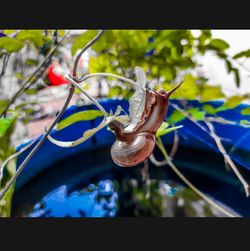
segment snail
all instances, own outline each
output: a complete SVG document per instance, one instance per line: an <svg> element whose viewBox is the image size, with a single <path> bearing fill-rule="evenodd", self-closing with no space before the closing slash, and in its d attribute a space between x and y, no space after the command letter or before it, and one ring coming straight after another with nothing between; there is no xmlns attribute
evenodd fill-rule
<svg viewBox="0 0 250 251"><path fill-rule="evenodd" d="M82 82L91 77L104 76L108 76L115 77L119 79L133 84L136 90L133 96L129 100L129 116L125 116L126 118L119 116L121 110L118 106L114 114L107 115L105 110L96 100L83 90L79 84L75 82L73 78L68 74L64 78L77 88L95 104L104 115L103 121L95 128L85 131L82 137L74 141L62 141L54 139L51 135L48 135L48 139L54 144L63 147L73 147L86 141L104 127L107 126L115 133L116 139L111 148L111 157L116 164L123 167L127 167L134 166L142 162L150 156L155 146L156 135L155 135L165 118L168 110L168 100L170 96L182 83L181 83L168 92L162 89L158 91L149 90L145 88L146 82L146 75L144 70L140 67L136 67L135 71L137 78L137 83L131 80L114 74L106 73L99 73L86 75L81 81Z"/></svg>
<svg viewBox="0 0 250 251"><path fill-rule="evenodd" d="M111 156L113 161L118 165L122 167L129 167L134 166L142 162L148 158L152 153L154 149L155 145L156 136L155 135L165 118L168 110L168 100L170 96L182 83L181 83L173 89L171 91L167 92L162 89L160 91L146 90L145 101L145 105L140 120L133 130L134 131L128 132L126 130L126 126L119 121L114 120L109 124L109 128L115 132L116 140L111 148Z"/></svg>

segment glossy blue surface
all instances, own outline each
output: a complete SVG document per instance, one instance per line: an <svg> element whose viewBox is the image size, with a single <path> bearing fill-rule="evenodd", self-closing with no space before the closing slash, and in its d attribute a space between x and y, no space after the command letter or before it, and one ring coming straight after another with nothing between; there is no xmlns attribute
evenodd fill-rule
<svg viewBox="0 0 250 251"><path fill-rule="evenodd" d="M34 207L33 211L29 215L29 217L114 217L116 213L117 209L117 202L118 194L114 190L114 184L109 180L103 180L98 183L98 187L92 184L89 185L89 191L75 191L68 195L67 185L63 185L59 187L52 191L48 194L38 203Z"/></svg>
<svg viewBox="0 0 250 251"><path fill-rule="evenodd" d="M57 146L46 140L43 145L30 161L17 181L17 189L33 177L48 168L52 168L54 164L60 160L69 158L77 153L83 153L87 151L96 149L105 146L110 148L115 139L113 133L104 128L91 138L85 142L73 148L62 148ZM250 130L239 125L222 125L218 123L213 123L217 134L224 139L223 143L229 151L236 143L238 149L231 154L232 159L238 164L247 169L250 169L250 159L249 155L250 149ZM212 138L205 132L187 119L186 119L178 123L184 126L178 130L180 137L179 147L185 146L194 149L201 149L213 151L217 153L219 152ZM101 122L102 118L98 118L94 120L88 121L78 122L58 132L54 130L52 132L53 137L60 140L75 140L81 136L85 130L95 127ZM250 106L245 105L241 105L236 108L219 113L223 118L239 122L243 119L246 120L250 120L250 116L243 116L240 114L240 110ZM100 101L103 107L108 111L112 110L114 112L116 109L117 105L121 105L125 111L128 111L128 100L109 99L105 99ZM98 109L93 105L87 105L82 107L72 106L68 108L62 118L62 119L74 113L85 110L92 109ZM165 144L172 144L173 138L173 132L162 137ZM31 150L32 146L18 158L18 166ZM187 105L195 107L201 107L200 103L196 101L190 101ZM221 106L221 102L208 102L214 106ZM167 117L169 116L173 110L173 109L170 105ZM178 103L178 100L171 100L172 103ZM27 144L22 144L17 149L21 148Z"/></svg>

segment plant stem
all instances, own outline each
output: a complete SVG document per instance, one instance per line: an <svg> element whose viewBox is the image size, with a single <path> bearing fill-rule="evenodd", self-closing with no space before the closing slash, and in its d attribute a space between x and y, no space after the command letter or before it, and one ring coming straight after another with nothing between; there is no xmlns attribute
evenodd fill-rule
<svg viewBox="0 0 250 251"><path fill-rule="evenodd" d="M65 76L65 80L66 78L69 82L70 81L71 84L78 89L94 103L99 109L103 114L105 118L107 115L107 113L103 107L99 104L97 100L90 95L85 91L84 91L82 87L77 83L68 75L69 76ZM89 77L87 76L85 77L83 81Z"/></svg>
<svg viewBox="0 0 250 251"><path fill-rule="evenodd" d="M179 136L177 131L174 131L174 140L173 145L171 151L169 155L169 156L172 160L177 152L179 144Z"/></svg>
<svg viewBox="0 0 250 251"><path fill-rule="evenodd" d="M223 213L229 217L237 217L225 209L220 206L210 199L198 189L188 180L186 178L177 168L173 163L169 156L168 155L162 142L158 137L156 143L163 155L167 163L171 168L185 184L189 187L197 194L202 198L208 203L215 208Z"/></svg>
<svg viewBox="0 0 250 251"><path fill-rule="evenodd" d="M144 88L136 82L128 78L118 75L110 73L92 73L94 74L89 74L84 76L81 78L80 78L78 83L81 82L82 82L88 79L88 78L97 77L113 77L129 83L136 87L140 88Z"/></svg>
<svg viewBox="0 0 250 251"><path fill-rule="evenodd" d="M32 146L35 141L36 140L31 140L33 141L18 151L11 155L6 159L5 160L2 164L0 168L0 184L1 186L1 182L3 175L4 167L6 166L9 161L17 157L22 153L27 150L30 146Z"/></svg>
<svg viewBox="0 0 250 251"><path fill-rule="evenodd" d="M0 200L2 199L11 186L19 176L29 161L37 151L40 148L47 138L47 137L56 125L64 113L67 108L67 107L70 102L75 90L75 86L71 85L67 98L62 108L49 128L42 137L40 141L37 144L31 151L25 159L21 164L16 172L7 183L5 187L0 191ZM74 65L73 73L73 77L75 78L78 64L78 60ZM82 49L81 54L88 48L89 44L93 44L91 41ZM65 38L66 36L69 32L63 37ZM97 41L96 37L95 39L95 43Z"/></svg>
<svg viewBox="0 0 250 251"><path fill-rule="evenodd" d="M16 172L7 183L5 187L0 191L0 200L2 199L8 190L15 181L19 176L29 161L37 151L40 148L47 138L47 137L55 126L65 111L74 93L74 88L71 88L68 95L67 99L65 102L63 107L50 127L42 137L40 141L37 144L31 151L19 167Z"/></svg>
<svg viewBox="0 0 250 251"><path fill-rule="evenodd" d="M97 37L95 37L88 43L87 44L81 51L77 56L74 63L73 68L73 72L75 73L74 76L75 78L77 75L77 67L80 59L84 52L88 49L96 42L101 38L105 31L106 30L102 30L95 36Z"/></svg>
<svg viewBox="0 0 250 251"><path fill-rule="evenodd" d="M228 164L234 172L242 184L243 185L247 198L249 195L249 186L245 179L243 177L240 173L238 169L230 157L227 153L223 145L222 144L220 137L218 137L213 126L209 121L205 121L205 122L210 130L211 132L211 134L217 146L217 147L223 156L226 163L227 162Z"/></svg>

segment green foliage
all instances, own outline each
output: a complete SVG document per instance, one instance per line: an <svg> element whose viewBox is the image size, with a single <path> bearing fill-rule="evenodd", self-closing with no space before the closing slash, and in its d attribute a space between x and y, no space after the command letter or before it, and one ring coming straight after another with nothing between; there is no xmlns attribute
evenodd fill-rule
<svg viewBox="0 0 250 251"><path fill-rule="evenodd" d="M85 121L89 120L93 120L99 117L103 116L102 112L98 110L86 110L88 111L84 111L76 113L70 116L69 116L58 123L57 130L61 130L77 122Z"/></svg>
<svg viewBox="0 0 250 251"><path fill-rule="evenodd" d="M218 110L211 105L207 104L206 104L202 106L203 111L204 111L208 114L215 114L217 111Z"/></svg>
<svg viewBox="0 0 250 251"><path fill-rule="evenodd" d="M207 46L212 49L219 50L219 51L223 51L229 48L230 47L228 43L225 41L221 39L212 39L208 44Z"/></svg>
<svg viewBox="0 0 250 251"><path fill-rule="evenodd" d="M159 129L158 129L156 133L156 137L159 137L171 132L178 129L182 127L183 126L178 126L169 128L168 129L169 125L167 122L163 122Z"/></svg>
<svg viewBox="0 0 250 251"><path fill-rule="evenodd" d="M22 49L24 45L23 42L18 40L14 38L6 37L1 37L0 40L0 49L4 49L5 50L9 53L17 52Z"/></svg>
<svg viewBox="0 0 250 251"><path fill-rule="evenodd" d="M240 84L240 80L239 71L237 68L233 67L231 62L227 59L225 59L226 64L228 73L232 73L231 72L234 74L235 78L235 81L238 88Z"/></svg>
<svg viewBox="0 0 250 251"><path fill-rule="evenodd" d="M202 84L199 88L199 92L200 100L203 102L215 100L218 100L224 98L225 96L222 91L221 88L221 86L212 86L205 83L206 84Z"/></svg>
<svg viewBox="0 0 250 251"><path fill-rule="evenodd" d="M9 35L14 33L15 32L17 31L15 30L10 30L12 29L9 30L5 29L7 30L3 30L3 32L5 35Z"/></svg>
<svg viewBox="0 0 250 251"><path fill-rule="evenodd" d="M242 101L246 99L246 96L240 96L234 95L236 96L233 96L229 98L224 102L223 107L226 109L232 109L236 107L241 104Z"/></svg>
<svg viewBox="0 0 250 251"><path fill-rule="evenodd" d="M246 120L241 120L240 123L240 125L246 126L250 126L250 121Z"/></svg>
<svg viewBox="0 0 250 251"><path fill-rule="evenodd" d="M185 115L184 115L180 112L178 110L174 110L171 114L168 119L169 120L171 124L175 124L180 122L186 118Z"/></svg>
<svg viewBox="0 0 250 251"><path fill-rule="evenodd" d="M45 38L41 31L37 30L22 30L16 35L16 39L18 39L20 41L30 41L37 47L41 47L43 44L45 40Z"/></svg>
<svg viewBox="0 0 250 251"><path fill-rule="evenodd" d="M244 115L250 115L250 108L245 108L241 110L241 114Z"/></svg>
<svg viewBox="0 0 250 251"><path fill-rule="evenodd" d="M13 118L0 118L0 137L4 136L7 132L10 127L13 123L15 119L15 117L11 117Z"/></svg>
<svg viewBox="0 0 250 251"><path fill-rule="evenodd" d="M2 112L8 103L8 100L7 99L3 99L1 100L0 101L0 114Z"/></svg>
<svg viewBox="0 0 250 251"><path fill-rule="evenodd" d="M198 78L191 75L192 74L188 74L184 76L184 81L181 87L176 92L171 95L171 98L182 99L184 98L189 99L196 99L199 94L200 93L198 84L197 83ZM168 87L167 91L171 90L174 87L170 86L172 87ZM163 87L165 90L166 86L165 88L163 84Z"/></svg>
<svg viewBox="0 0 250 251"><path fill-rule="evenodd" d="M75 39L71 48L71 52L73 56L74 56L78 49L81 49L98 34L96 30L88 30L81 35L75 38ZM98 52L100 52L105 49L109 42L114 39L115 41L115 38L111 36L113 35L111 31L106 31L106 38L104 41L101 37L102 40L98 43L94 44L92 47L92 49Z"/></svg>
<svg viewBox="0 0 250 251"><path fill-rule="evenodd" d="M122 88L119 86L115 86L109 89L108 97L110 98L115 97L116 97L122 93Z"/></svg>
<svg viewBox="0 0 250 251"><path fill-rule="evenodd" d="M10 138L13 132L15 125L16 120L16 116L14 116L10 118L1 118L0 121L0 147L1 145L0 152L0 166L4 160L14 152L14 150L10 145ZM14 183L1 201L0 199L0 217L9 217L11 212L11 207L12 197L14 189ZM0 179L0 190L4 185L13 175L16 167L15 162L16 161L12 161L6 166L7 174L1 181Z"/></svg>
<svg viewBox="0 0 250 251"><path fill-rule="evenodd" d="M236 59L244 57L249 58L250 56L250 49L243 51L236 54L235 54L233 58Z"/></svg>
<svg viewBox="0 0 250 251"><path fill-rule="evenodd" d="M190 108L192 109L188 109L187 111L195 120L200 121L204 119L205 117L205 113L204 111L200 111L199 108Z"/></svg>
<svg viewBox="0 0 250 251"><path fill-rule="evenodd" d="M38 60L32 59L27 59L25 63L30 66L35 66L39 64Z"/></svg>
<svg viewBox="0 0 250 251"><path fill-rule="evenodd" d="M215 108L211 105L207 104L203 105L202 108L206 113L211 114L215 114L219 112L227 110L236 108L237 106L241 104L241 102L247 98L247 95L239 96L235 95L235 96L230 97L224 101L224 103L220 106L216 108Z"/></svg>

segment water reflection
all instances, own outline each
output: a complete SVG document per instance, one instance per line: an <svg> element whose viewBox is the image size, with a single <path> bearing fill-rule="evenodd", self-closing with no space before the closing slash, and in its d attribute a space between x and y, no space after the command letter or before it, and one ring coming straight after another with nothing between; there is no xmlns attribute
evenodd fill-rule
<svg viewBox="0 0 250 251"><path fill-rule="evenodd" d="M34 206L33 211L26 216L33 217L102 217L131 216L142 217L146 216L181 217L196 217L223 216L195 194L191 190L172 181L152 180L148 183L139 181L136 179L124 179L120 181L114 180L103 180L95 184L91 184L84 188L68 194L67 186L63 185L52 191L48 194L38 203Z"/></svg>
<svg viewBox="0 0 250 251"><path fill-rule="evenodd" d="M64 185L59 187L51 192L43 198L41 202L37 203L34 207L33 211L28 215L31 217L111 217L115 216L116 212L116 208L117 194L114 190L114 186L112 182L108 180L100 181L97 185L92 184L87 188L80 191L75 191L68 195L67 187Z"/></svg>

